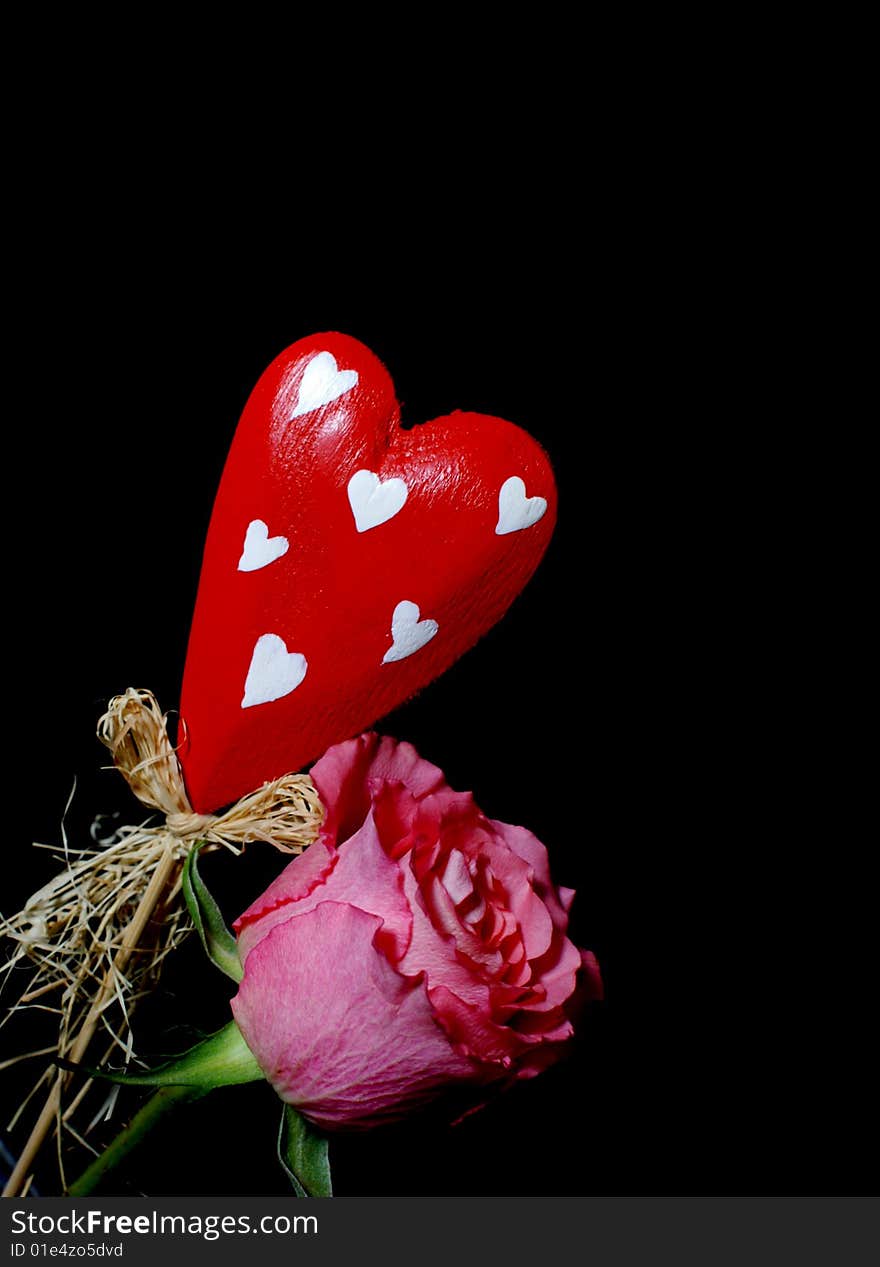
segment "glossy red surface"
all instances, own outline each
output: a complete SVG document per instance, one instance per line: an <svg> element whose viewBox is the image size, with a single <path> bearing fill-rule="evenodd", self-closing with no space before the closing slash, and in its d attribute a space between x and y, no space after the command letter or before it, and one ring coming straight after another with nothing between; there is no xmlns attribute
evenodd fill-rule
<svg viewBox="0 0 880 1267"><path fill-rule="evenodd" d="M334 743L362 731L439 675L498 620L532 574L549 542L556 516L556 494L550 462L536 441L511 423L493 417L459 412L404 432L390 376L376 357L354 338L335 333L310 336L287 348L264 372L246 405L227 460L208 533L183 682L181 758L190 797L196 810L208 813L284 772L300 769ZM528 692L552 646L523 648L523 681L511 682L511 691ZM525 485L509 484L498 510L502 486L517 476Z"/></svg>

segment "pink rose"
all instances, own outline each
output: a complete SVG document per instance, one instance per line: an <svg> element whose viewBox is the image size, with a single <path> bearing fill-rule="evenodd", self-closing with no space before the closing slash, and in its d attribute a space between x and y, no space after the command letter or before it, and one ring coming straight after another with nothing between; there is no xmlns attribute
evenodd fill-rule
<svg viewBox="0 0 880 1267"><path fill-rule="evenodd" d="M451 791L439 769L420 758L411 745L369 734L331 748L310 772L327 811L320 840L293 861L234 925L245 974L231 1008L246 1042L278 1094L321 1127L366 1127L395 1119L447 1090L465 1091L533 1076L560 1057L571 1037L574 997L601 997L601 981L594 955L579 951L565 935L573 890L557 889L551 881L546 848L525 829L486 819L468 794Z"/></svg>

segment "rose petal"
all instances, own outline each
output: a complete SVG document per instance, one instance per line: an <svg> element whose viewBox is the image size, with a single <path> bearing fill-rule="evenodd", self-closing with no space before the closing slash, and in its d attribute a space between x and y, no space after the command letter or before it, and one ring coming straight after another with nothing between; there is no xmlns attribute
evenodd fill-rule
<svg viewBox="0 0 880 1267"><path fill-rule="evenodd" d="M563 1053L560 1041L568 1038L574 1031L569 1020L554 1013L547 1017L547 1030L542 1029L536 1012L534 1019L524 1032L494 1021L485 1009L469 1005L443 985L427 991L439 1020L452 1042L463 1054L506 1070L521 1059L531 1046L547 1042L555 1045L557 1060Z"/></svg>
<svg viewBox="0 0 880 1267"><path fill-rule="evenodd" d="M399 859L412 850L422 848L428 843L437 840L439 829L439 819L424 809L425 802L417 800L401 783L385 785L375 793L372 803L372 812L384 850L392 858Z"/></svg>
<svg viewBox="0 0 880 1267"><path fill-rule="evenodd" d="M360 828L369 810L372 797L387 783L401 783L414 798L420 799L447 786L441 769L421 758L412 746L372 732L331 747L312 768L310 774L326 810L326 815L321 831L321 838L331 843L347 838Z"/></svg>
<svg viewBox="0 0 880 1267"><path fill-rule="evenodd" d="M569 1020L560 1024L559 1032L564 1036L571 1031L571 1021L576 1022L585 1004L603 998L603 986L597 961L591 951L581 951L582 968L575 993L565 999L564 1007L555 1011L554 1016L564 1013ZM543 1071L547 1066L566 1054L569 1049L563 1040L562 1046L558 1047L546 1042L527 1051L517 1064L515 1075L517 1080L528 1079Z"/></svg>
<svg viewBox="0 0 880 1267"><path fill-rule="evenodd" d="M531 869L519 856L513 853L503 841L497 837L483 846L497 884L504 893L500 902L508 909L525 949L525 954L531 961L545 954L550 945L554 929L552 918L544 902L531 888ZM509 936L512 927L511 919L505 918L500 936Z"/></svg>
<svg viewBox="0 0 880 1267"><path fill-rule="evenodd" d="M338 851L319 840L289 863L263 893L231 926L238 933L278 908L303 899L324 882L338 861Z"/></svg>
<svg viewBox="0 0 880 1267"><path fill-rule="evenodd" d="M383 921L350 905L324 901L308 913L294 916L273 929L251 952L244 977L231 1009L251 1050L278 1094L320 1126L361 1128L396 1119L434 1097L446 1085L479 1080L482 1072L469 1058L454 1049L435 1018L421 978L405 978L392 967L376 944Z"/></svg>
<svg viewBox="0 0 880 1267"><path fill-rule="evenodd" d="M545 1000L534 1003L531 1010L546 1011L559 1006L571 996L575 989L579 973L582 967L582 952L564 935L558 932L554 936L554 942L547 954L531 965L533 980L540 982L545 992Z"/></svg>
<svg viewBox="0 0 880 1267"><path fill-rule="evenodd" d="M371 814L358 832L335 852L335 866L303 895L286 904L281 899L285 882L295 887L297 866L305 863L313 849L324 846L319 842L290 864L269 889L276 891L276 905L265 912L258 922L236 922L239 933L239 954L243 963L251 951L275 926L294 915L302 915L324 901L347 902L383 920L382 938L383 948L394 961L401 959L410 943L412 916L404 893L403 878L399 866L384 852Z"/></svg>
<svg viewBox="0 0 880 1267"><path fill-rule="evenodd" d="M568 1056L571 1050L571 1045L567 1038L560 1042L553 1042L547 1041L529 1048L520 1059L514 1072L515 1081L523 1081L534 1077L549 1067Z"/></svg>
<svg viewBox="0 0 880 1267"><path fill-rule="evenodd" d="M566 1052L576 1011L586 999L601 997L602 982L594 956L578 950L566 935L573 891L553 885L546 848L526 829L486 819L469 794L452 791L438 768L421 759L411 746L369 734L330 749L311 771L327 812L319 843L290 865L236 923L246 975L233 1006L248 1041L279 1093L321 1125L362 1127L398 1117L446 1087L503 1085L535 1074Z"/></svg>
<svg viewBox="0 0 880 1267"><path fill-rule="evenodd" d="M451 849L449 853L443 873L440 880L456 907L467 898L473 895L473 882L464 857L459 850Z"/></svg>
<svg viewBox="0 0 880 1267"><path fill-rule="evenodd" d="M432 923L426 910L423 897L415 877L409 868L404 868L404 890L413 919L411 939L406 953L399 965L400 971L409 975L424 974L428 986L445 983L465 1000L478 1006L488 1007L489 995L487 985L475 975L473 970L459 959L454 938L442 936Z"/></svg>
<svg viewBox="0 0 880 1267"><path fill-rule="evenodd" d="M549 858L546 847L530 832L524 828L493 820L491 825L513 851L529 865L534 875L532 883L535 891L545 904L555 927L565 931L568 926L567 910L574 896L571 890L568 906L564 906L550 875Z"/></svg>

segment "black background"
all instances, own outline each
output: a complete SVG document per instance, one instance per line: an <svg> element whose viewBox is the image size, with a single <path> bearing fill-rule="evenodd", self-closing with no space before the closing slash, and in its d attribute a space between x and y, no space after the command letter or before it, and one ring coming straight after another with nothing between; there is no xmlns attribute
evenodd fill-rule
<svg viewBox="0 0 880 1267"><path fill-rule="evenodd" d="M314 330L339 329L366 341L391 369L408 423L462 407L510 417L548 449L561 489L559 525L544 564L504 621L443 678L379 727L410 741L493 816L527 825L549 846L556 879L578 889L573 935L600 958L608 999L588 1016L575 1057L453 1129L428 1121L332 1143L335 1180L340 1195L629 1195L855 1193L866 1190L867 1052L858 1027L869 1000L856 985L857 953L843 935L860 884L815 758L829 743L810 710L820 693L783 611L792 570L805 566L796 525L788 521L779 421L754 392L755 348L717 296L735 286L717 254L682 262L682 249L610 195L597 225L562 202L511 228L493 211L469 220L464 246L442 251L442 230L415 217L396 246L347 230L326 243L300 222L268 244L229 235L206 247L195 223L180 224L171 256L145 233L110 245L70 234L46 247L16 309L11 379L19 388L5 428L17 441L5 464L10 491L5 557L8 589L6 714L15 754L8 766L1 910L15 910L51 867L27 842L54 841L74 777L78 790L67 824L74 839L100 810L134 821L139 811L92 736L108 697L129 685L150 686L168 709L176 706L202 545L217 481L238 416L260 371L285 345ZM265 1086L217 1092L132 1160L125 1190L155 1194L286 1192L273 1152L278 1106ZM212 1029L226 1021L224 985L189 944L135 1024L144 1053L185 1046L190 1023ZM259 892L278 861L255 847L242 863L210 858L203 868L231 919ZM4 1111L26 1082L19 1068L0 1075ZM24 1046L29 1034L13 1027L0 1034L3 1057ZM54 1166L48 1148L38 1183L51 1192Z"/></svg>

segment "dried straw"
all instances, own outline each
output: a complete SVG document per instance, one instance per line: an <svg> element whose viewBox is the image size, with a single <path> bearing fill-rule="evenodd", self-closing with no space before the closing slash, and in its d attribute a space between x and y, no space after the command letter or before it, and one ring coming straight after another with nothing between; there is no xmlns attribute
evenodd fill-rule
<svg viewBox="0 0 880 1267"><path fill-rule="evenodd" d="M238 854L248 842L265 841L285 853L298 854L316 838L324 814L320 799L308 775L288 774L255 790L220 815L196 815L188 800L178 759L167 733L166 719L150 691L130 689L112 700L98 727L98 735L141 804L164 815L164 823L125 827L94 848L70 849L63 829L63 869L28 900L23 910L9 919L0 918L0 930L18 944L2 971L8 975L25 960L35 968L11 1015L25 1007L54 1007L60 1017L56 1054L74 1062L81 1061L98 1027L128 1062L132 1055L130 1016L134 1003L156 984L164 958L191 929L180 895L182 864L193 845L201 841L205 850L224 848ZM60 1105L67 1075L58 1074L3 1196L18 1194L44 1137L55 1121L58 1129L60 1155L61 1128L72 1129ZM34 1000L57 990L61 993L42 1004Z"/></svg>

